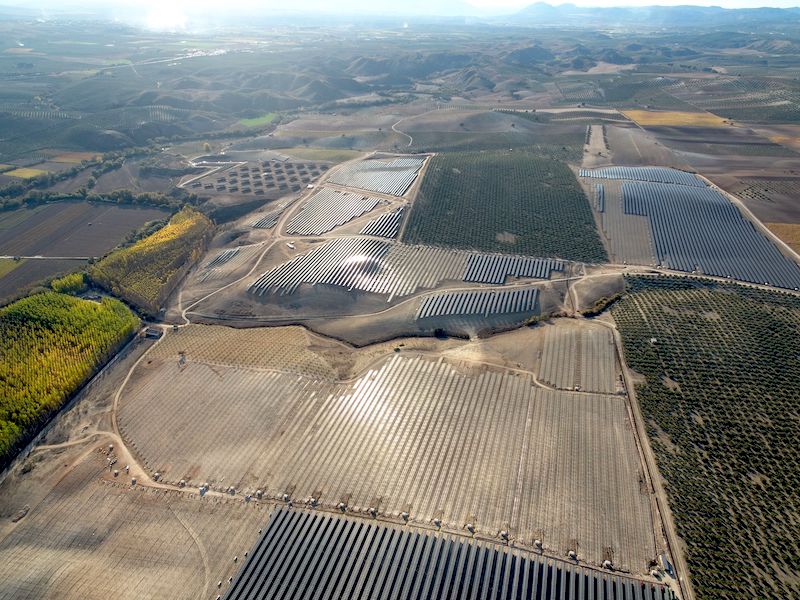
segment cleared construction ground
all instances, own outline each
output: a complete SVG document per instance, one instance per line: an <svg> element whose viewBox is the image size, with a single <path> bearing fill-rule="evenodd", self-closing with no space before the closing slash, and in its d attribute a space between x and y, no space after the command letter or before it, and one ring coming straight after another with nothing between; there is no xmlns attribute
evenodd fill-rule
<svg viewBox="0 0 800 600"><path fill-rule="evenodd" d="M150 472L158 472L164 480L241 494L255 494L336 509L398 517L407 512L411 523L430 523L439 518L444 528L494 539L505 529L517 545L531 547L538 538L548 551L562 556L573 550L581 560L598 565L610 559L616 567L642 574L656 554L649 494L643 493L641 467L623 396L558 391L537 386L532 375L469 361L449 361L406 352L350 367L371 367L354 379L340 382L330 377L330 358L313 359L314 349L275 347L272 360L242 360L248 366L237 366L233 350L229 360L201 359L200 352L172 352L192 344L190 333L169 348L163 344L142 363L123 394L118 415L120 431ZM202 336L214 335L218 346L225 345L225 328L201 326ZM296 352L302 368L293 367L291 353Z"/></svg>
<svg viewBox="0 0 800 600"><path fill-rule="evenodd" d="M106 465L105 451L96 450L70 471L0 544L0 600L19 600L76 598L97 600L155 598L185 599L214 598L218 583L235 574L234 556L241 555L255 542L268 514L266 507L226 499L190 497L182 493L131 486L122 474L115 480Z"/></svg>

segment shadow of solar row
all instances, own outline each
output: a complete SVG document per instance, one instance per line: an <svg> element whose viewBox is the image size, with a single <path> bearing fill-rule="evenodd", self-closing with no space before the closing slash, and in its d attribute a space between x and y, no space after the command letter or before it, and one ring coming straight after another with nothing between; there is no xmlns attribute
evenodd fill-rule
<svg viewBox="0 0 800 600"><path fill-rule="evenodd" d="M439 316L467 316L471 315L487 317L493 315L524 313L530 313L534 311L538 297L538 288L527 288L514 290L496 290L456 292L444 293L426 297L421 304L416 315L416 320Z"/></svg>
<svg viewBox="0 0 800 600"><path fill-rule="evenodd" d="M298 214L291 219L287 226L287 234L318 235L329 231L375 208L379 201L377 198L337 191L329 188L323 188L315 193L306 203Z"/></svg>
<svg viewBox="0 0 800 600"><path fill-rule="evenodd" d="M625 180L660 183L668 183L694 187L706 187L706 184L691 173L665 167L636 167L615 166L593 169L580 169L579 176L584 177L617 180Z"/></svg>
<svg viewBox="0 0 800 600"><path fill-rule="evenodd" d="M800 266L782 254L772 242L754 227L726 197L711 188L694 188L683 186L636 182L622 184L623 207L626 214L648 216L658 261L664 267L687 272L697 271L709 275L732 278L743 281L791 289L800 288Z"/></svg>
<svg viewBox="0 0 800 600"><path fill-rule="evenodd" d="M674 600L674 593L661 583L642 581L608 572L588 569L572 563L493 544L440 533L426 532L341 516L331 516L288 508L274 510L267 526L225 595L225 600L260 600L393 598L403 600L479 598L493 600Z"/></svg>
<svg viewBox="0 0 800 600"><path fill-rule="evenodd" d="M402 206L391 212L384 214L368 222L360 232L361 234L392 239L398 235L404 211Z"/></svg>
<svg viewBox="0 0 800 600"><path fill-rule="evenodd" d="M543 259L520 256L493 254L473 254L468 257L463 280L467 282L494 284L503 284L508 276L542 279L548 279L552 271L563 271L565 262L555 259Z"/></svg>

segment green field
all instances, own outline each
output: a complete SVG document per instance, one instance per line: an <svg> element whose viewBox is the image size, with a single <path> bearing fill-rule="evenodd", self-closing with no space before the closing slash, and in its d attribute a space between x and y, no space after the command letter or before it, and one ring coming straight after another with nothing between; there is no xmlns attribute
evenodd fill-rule
<svg viewBox="0 0 800 600"><path fill-rule="evenodd" d="M187 207L174 215L166 226L132 245L115 251L90 267L89 276L93 282L130 303L151 314L156 313L182 277L202 253L213 229L213 223L204 215Z"/></svg>
<svg viewBox="0 0 800 600"><path fill-rule="evenodd" d="M413 207L404 237L405 242L518 254L553 257L586 262L603 262L608 258L598 236L588 202L573 173L564 162L532 153L519 151L482 152L442 154L433 156Z"/></svg>
<svg viewBox="0 0 800 600"><path fill-rule="evenodd" d="M697 599L800 598L797 564L800 559L800 462L800 300L797 296L736 286L660 277L628 279L629 294L611 309L623 337L626 362L647 381L636 389L681 539L685 541L687 558Z"/></svg>
<svg viewBox="0 0 800 600"><path fill-rule="evenodd" d="M268 113L261 116L254 118L242 119L238 123L247 127L260 127L271 124L277 115L277 113Z"/></svg>
<svg viewBox="0 0 800 600"><path fill-rule="evenodd" d="M25 298L0 309L0 464L6 464L14 450L76 391L137 329L139 321L121 302L111 299L96 303L53 292L47 292Z"/></svg>

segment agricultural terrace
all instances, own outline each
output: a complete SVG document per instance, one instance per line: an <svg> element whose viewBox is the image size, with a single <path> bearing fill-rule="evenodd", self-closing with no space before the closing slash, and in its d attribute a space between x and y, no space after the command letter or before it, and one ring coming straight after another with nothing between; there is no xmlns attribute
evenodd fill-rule
<svg viewBox="0 0 800 600"><path fill-rule="evenodd" d="M570 169L563 162L525 152L494 151L492 152L440 154L433 157L411 212L404 236L406 242L539 256L552 256L570 260L601 263L608 258L596 231L589 203Z"/></svg>
<svg viewBox="0 0 800 600"><path fill-rule="evenodd" d="M800 412L800 298L786 294L685 279L628 278L629 294L611 309L623 338L626 359L631 368L647 380L636 389L680 536L686 543L687 560L698 599L741 598L800 598L800 545L800 497L797 493L800 477L798 424Z"/></svg>
<svg viewBox="0 0 800 600"><path fill-rule="evenodd" d="M639 125L644 127L651 126L681 126L704 127L722 127L727 124L725 119L711 113L703 112L661 111L633 110L628 110L623 112L624 115L635 122Z"/></svg>
<svg viewBox="0 0 800 600"><path fill-rule="evenodd" d="M138 326L139 320L119 301L106 298L100 304L53 292L45 292L21 300L0 309L0 464L5 463L19 444L55 411L131 336Z"/></svg>
<svg viewBox="0 0 800 600"><path fill-rule="evenodd" d="M205 215L186 207L173 216L166 226L131 246L114 251L90 267L89 274L94 282L129 302L150 313L156 313L182 277L201 255L212 233L213 224Z"/></svg>

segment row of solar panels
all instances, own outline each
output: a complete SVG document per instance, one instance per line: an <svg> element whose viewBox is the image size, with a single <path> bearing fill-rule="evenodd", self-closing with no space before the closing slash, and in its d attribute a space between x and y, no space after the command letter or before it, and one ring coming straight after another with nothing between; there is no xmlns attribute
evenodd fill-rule
<svg viewBox="0 0 800 600"><path fill-rule="evenodd" d="M401 158L387 163L382 161L374 160L369 160L342 166L328 177L330 182L351 187L399 196L403 195L415 180L418 172L424 163L424 159L410 158Z"/></svg>
<svg viewBox="0 0 800 600"><path fill-rule="evenodd" d="M221 252L205 265L205 268L210 268L221 265L229 261L233 258L238 254L240 249L238 248L228 249Z"/></svg>
<svg viewBox="0 0 800 600"><path fill-rule="evenodd" d="M622 187L623 204L626 214L645 215L649 218L658 261L665 267L688 272L699 271L705 274L792 289L800 288L800 266L782 254L772 242L753 226L726 197L711 188L692 188L683 186L648 183L625 183Z"/></svg>
<svg viewBox="0 0 800 600"><path fill-rule="evenodd" d="M495 599L522 600L675 600L672 591L662 583L642 581L608 572L585 568L572 563L489 543L474 541L451 535L420 531L340 516L330 516L287 508L273 510L268 524L224 596L225 600L257 600L391 598L399 600Z"/></svg>
<svg viewBox="0 0 800 600"><path fill-rule="evenodd" d="M493 254L473 254L469 256L463 280L467 282L498 284L503 284L508 276L547 279L552 271L563 271L565 262L555 259L543 259L520 256Z"/></svg>
<svg viewBox="0 0 800 600"><path fill-rule="evenodd" d="M626 180L661 183L669 183L695 187L706 187L704 183L694 175L690 173L665 167L636 167L613 166L593 169L581 169L579 173L581 177L597 178L613 180Z"/></svg>
<svg viewBox="0 0 800 600"><path fill-rule="evenodd" d="M379 202L378 198L366 197L360 195L337 191L329 188L322 188L313 195L306 203L300 212L289 221L286 230L288 234L313 235L319 235L335 228L373 209Z"/></svg>
<svg viewBox="0 0 800 600"><path fill-rule="evenodd" d="M538 295L538 288L526 288L514 290L484 290L456 292L448 292L426 297L421 303L416 315L416 320L440 316L484 316L534 312Z"/></svg>
<svg viewBox="0 0 800 600"><path fill-rule="evenodd" d="M405 207L401 206L393 211L379 216L368 222L360 232L362 234L393 239L398 235Z"/></svg>
<svg viewBox="0 0 800 600"><path fill-rule="evenodd" d="M595 202L596 208L599 212L603 213L605 210L605 192L603 184L597 184L595 187Z"/></svg>
<svg viewBox="0 0 800 600"><path fill-rule="evenodd" d="M248 290L259 295L277 293L282 295L294 293L300 284L327 284L392 296L411 294L421 287L433 288L442 280L461 279L468 282L502 284L508 276L548 279L552 271L563 271L565 262L554 259L537 259L528 257L477 253L422 246L411 246L366 238L342 238L331 240L266 272L251 285Z"/></svg>

